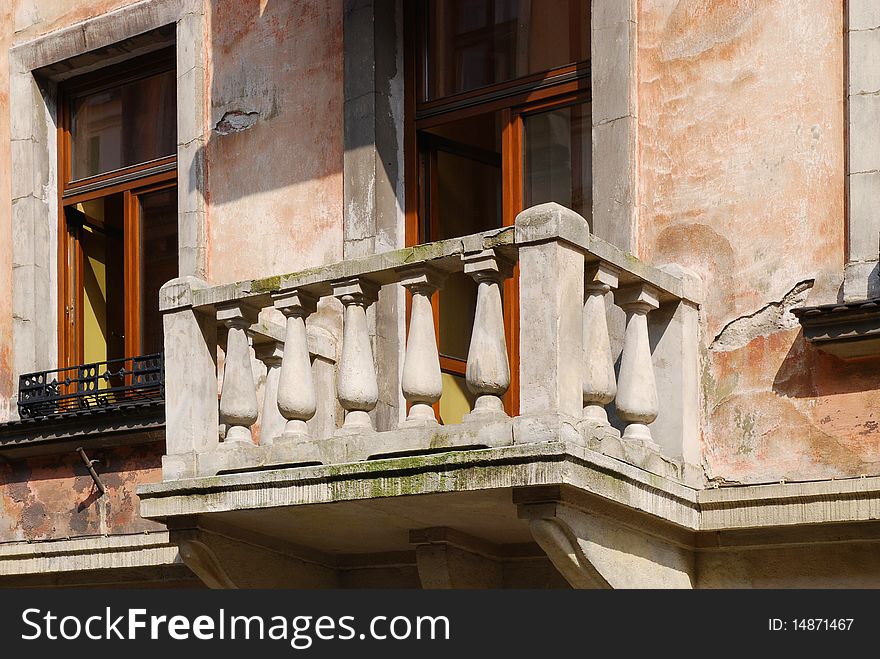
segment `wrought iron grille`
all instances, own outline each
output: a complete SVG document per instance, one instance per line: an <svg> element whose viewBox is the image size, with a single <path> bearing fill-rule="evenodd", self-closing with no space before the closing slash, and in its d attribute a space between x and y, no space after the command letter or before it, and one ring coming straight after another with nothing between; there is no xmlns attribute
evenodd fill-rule
<svg viewBox="0 0 880 659"><path fill-rule="evenodd" d="M107 411L164 402L164 359L161 353L86 364L60 369L23 374L19 378L18 410L21 418L34 418L55 415L71 415L99 411Z"/></svg>

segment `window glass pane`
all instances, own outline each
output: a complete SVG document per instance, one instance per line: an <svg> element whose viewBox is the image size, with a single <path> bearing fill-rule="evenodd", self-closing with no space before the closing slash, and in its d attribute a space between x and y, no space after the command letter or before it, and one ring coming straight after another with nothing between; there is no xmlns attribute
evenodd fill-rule
<svg viewBox="0 0 880 659"><path fill-rule="evenodd" d="M69 227L77 234L82 254L81 269L75 273L75 295L82 325L83 363L90 363L125 357L124 315L125 305L124 274L123 213L122 195L112 195L107 197L65 207L65 213Z"/></svg>
<svg viewBox="0 0 880 659"><path fill-rule="evenodd" d="M80 179L174 154L176 150L176 84L174 70L137 80L104 90L73 98L71 105L71 141L72 157L71 170L73 180Z"/></svg>
<svg viewBox="0 0 880 659"><path fill-rule="evenodd" d="M163 351L162 319L158 309L159 289L168 281L178 276L177 188L174 187L139 195L140 211L140 233L141 265L140 280L141 354L151 354Z"/></svg>
<svg viewBox="0 0 880 659"><path fill-rule="evenodd" d="M572 209L591 220L591 121L589 104L580 104L531 115L524 119L524 150L525 154L524 191L525 207L552 201Z"/></svg>
<svg viewBox="0 0 880 659"><path fill-rule="evenodd" d="M487 113L452 122L424 131L420 136L429 160L425 215L429 225L425 235L432 241L465 235L500 227L502 223L501 194L501 113Z"/></svg>
<svg viewBox="0 0 880 659"><path fill-rule="evenodd" d="M429 159L427 204L428 226L425 233L429 241L447 239L502 227L501 122L499 113L487 113L445 124L422 133ZM476 284L470 276L459 273L449 277L439 296L439 347L442 355L466 361L470 341L476 298Z"/></svg>
<svg viewBox="0 0 880 659"><path fill-rule="evenodd" d="M440 150L436 154L437 227L436 240L440 240L490 230L501 226L501 170L499 166L480 161L468 156Z"/></svg>
<svg viewBox="0 0 880 659"><path fill-rule="evenodd" d="M426 31L427 82L425 86L427 101L525 76L568 64L588 60L590 56L589 3L582 0L427 0Z"/></svg>
<svg viewBox="0 0 880 659"><path fill-rule="evenodd" d="M441 355L466 361L468 354L476 305L477 285L473 278L463 273L455 273L449 276L439 294L439 351Z"/></svg>

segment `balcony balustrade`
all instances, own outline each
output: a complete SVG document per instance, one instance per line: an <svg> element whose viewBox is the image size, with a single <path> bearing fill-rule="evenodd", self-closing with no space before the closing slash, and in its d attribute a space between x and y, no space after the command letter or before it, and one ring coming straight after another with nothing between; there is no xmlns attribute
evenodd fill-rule
<svg viewBox="0 0 880 659"><path fill-rule="evenodd" d="M165 480L280 466L358 462L373 458L561 440L573 442L681 479L686 463L699 463L699 279L679 266L654 268L591 235L583 217L556 204L544 204L522 212L512 227L341 262L277 277L212 287L192 277L168 282L160 294L165 328L167 454L163 462ZM460 424L440 425L433 409L442 393L440 364L431 297L454 272L472 276L478 290L465 378L476 403ZM374 360L369 311L380 295L399 294L394 287L403 287L412 296L401 373ZM518 415L509 417L502 402L512 381L503 310L503 283L515 273L518 269ZM395 428L375 427L380 378L392 378L399 384L404 412ZM310 321L320 306L341 318L341 334ZM222 352L222 365L218 370L218 345Z"/></svg>

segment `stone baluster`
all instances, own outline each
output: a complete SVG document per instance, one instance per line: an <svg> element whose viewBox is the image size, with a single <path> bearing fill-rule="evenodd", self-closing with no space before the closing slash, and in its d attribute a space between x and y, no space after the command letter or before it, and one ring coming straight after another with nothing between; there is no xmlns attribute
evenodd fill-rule
<svg viewBox="0 0 880 659"><path fill-rule="evenodd" d="M228 332L223 374L223 385L220 400L220 421L226 425L225 443L242 442L253 443L251 429L258 417L258 405L251 361L251 354L248 337L246 331L255 320L254 310L240 303L233 303L217 309L217 320L228 328Z"/></svg>
<svg viewBox="0 0 880 659"><path fill-rule="evenodd" d="M286 327L284 349L284 357L280 371L277 395L273 403L284 420L283 430L278 438L278 442L294 442L307 440L309 436L307 422L316 414L317 404L310 357L309 353L305 320L316 309L317 299L304 292L295 290L273 294L274 306L286 316Z"/></svg>
<svg viewBox="0 0 880 659"><path fill-rule="evenodd" d="M616 400L617 415L628 423L623 434L624 439L642 442L655 450L659 450L647 425L654 421L660 411L648 332L647 313L659 307L658 291L647 285L641 284L616 291L616 302L626 313L626 324Z"/></svg>
<svg viewBox="0 0 880 659"><path fill-rule="evenodd" d="M338 368L337 385L337 398L346 412L341 432L352 433L374 430L369 414L375 407L378 401L378 384L371 346L366 313L367 308L378 299L379 286L364 277L354 277L349 279L333 282L333 295L341 301L344 307L344 323L342 352Z"/></svg>
<svg viewBox="0 0 880 659"><path fill-rule="evenodd" d="M618 277L615 270L600 264L590 267L586 272L583 314L584 375L582 387L583 395L583 419L585 423L599 427L610 428L605 406L613 400L617 391L614 369L614 362L610 342L605 297L608 292L618 287Z"/></svg>
<svg viewBox="0 0 880 659"><path fill-rule="evenodd" d="M259 445L264 446L271 445L278 436L283 432L286 420L281 414L278 407L278 398L279 382L284 350L284 343L277 341L270 342L254 346L255 350L255 356L265 365L267 370L264 387L264 397L263 406L260 418L260 434Z"/></svg>
<svg viewBox="0 0 880 659"><path fill-rule="evenodd" d="M466 382L469 390L477 397L472 412L465 416L466 421L505 416L502 399L510 384L510 373L505 336L501 283L512 274L512 264L498 255L492 249L475 253L463 255L464 272L474 278L478 285L475 315L466 368Z"/></svg>
<svg viewBox="0 0 880 659"><path fill-rule="evenodd" d="M421 266L403 271L400 283L412 293L410 322L401 382L401 387L405 398L411 406L408 416L402 425L417 425L437 422L432 406L440 399L442 392L442 383L431 296L442 284L445 279L445 274L428 266Z"/></svg>

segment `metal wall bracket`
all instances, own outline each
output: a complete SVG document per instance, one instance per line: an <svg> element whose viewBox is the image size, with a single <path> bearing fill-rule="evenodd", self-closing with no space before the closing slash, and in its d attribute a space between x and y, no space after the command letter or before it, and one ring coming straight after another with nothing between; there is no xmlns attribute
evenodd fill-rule
<svg viewBox="0 0 880 659"><path fill-rule="evenodd" d="M79 454L84 464L88 470L95 484L101 495L105 495L105 488L94 468L93 464L101 462L100 460L94 459L89 459L82 447L78 447L76 450Z"/></svg>

